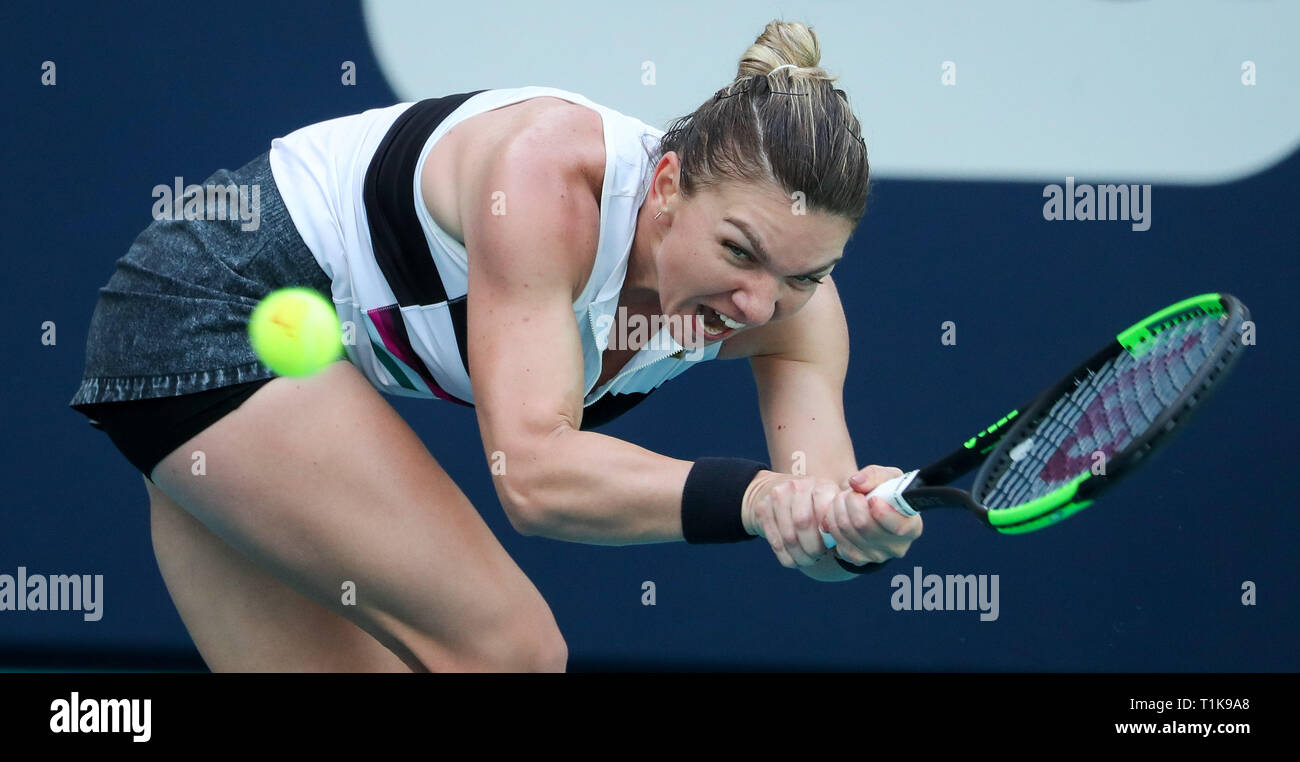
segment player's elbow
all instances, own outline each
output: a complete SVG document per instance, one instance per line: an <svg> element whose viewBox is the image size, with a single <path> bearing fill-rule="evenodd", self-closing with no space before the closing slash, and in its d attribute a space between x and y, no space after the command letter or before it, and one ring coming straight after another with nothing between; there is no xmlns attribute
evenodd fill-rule
<svg viewBox="0 0 1300 762"><path fill-rule="evenodd" d="M565 456L558 440L571 427L566 423L557 426L554 431L519 449L514 454L514 462L505 462L502 475L498 477L499 492L508 520L515 531L526 536L547 536L556 513L555 508L563 498L558 492L559 483L562 479L558 465Z"/></svg>
<svg viewBox="0 0 1300 762"><path fill-rule="evenodd" d="M500 477L499 494L504 511L511 526L517 533L527 536L535 536L543 533L545 501L538 498L534 489L520 476Z"/></svg>

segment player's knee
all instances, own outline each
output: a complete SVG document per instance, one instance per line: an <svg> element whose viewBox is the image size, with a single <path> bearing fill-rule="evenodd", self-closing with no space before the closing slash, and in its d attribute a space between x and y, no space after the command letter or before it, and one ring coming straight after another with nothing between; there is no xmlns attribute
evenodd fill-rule
<svg viewBox="0 0 1300 762"><path fill-rule="evenodd" d="M540 638L535 638L533 645L527 657L528 672L544 672L561 673L566 671L568 659L567 643L558 629L552 621L550 629L544 630Z"/></svg>
<svg viewBox="0 0 1300 762"><path fill-rule="evenodd" d="M564 672L568 657L567 646L549 609L543 602L526 615L502 616L489 622L481 620L457 635L455 640L409 631L401 639L400 649L392 648L416 671L443 672Z"/></svg>
<svg viewBox="0 0 1300 762"><path fill-rule="evenodd" d="M498 672L562 672L566 670L568 655L567 645L548 609L543 615L522 619L518 622L483 637L474 648L469 660L474 669Z"/></svg>
<svg viewBox="0 0 1300 762"><path fill-rule="evenodd" d="M503 619L494 625L475 635L467 646L465 656L466 668L478 671L507 672L564 672L567 662L567 646L548 607L542 602L527 613Z"/></svg>
<svg viewBox="0 0 1300 762"><path fill-rule="evenodd" d="M535 667L533 671L561 673L567 671L568 655L567 643L557 627L553 627L547 639L543 642L534 662Z"/></svg>

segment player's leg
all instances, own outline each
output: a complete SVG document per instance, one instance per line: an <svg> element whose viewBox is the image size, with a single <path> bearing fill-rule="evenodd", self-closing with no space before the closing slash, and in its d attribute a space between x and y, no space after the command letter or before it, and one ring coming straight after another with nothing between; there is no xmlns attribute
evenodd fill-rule
<svg viewBox="0 0 1300 762"><path fill-rule="evenodd" d="M220 539L150 482L144 479L151 503L152 542L164 582L205 663L214 672L246 671L309 672L411 672L410 668L390 650L345 617L297 593Z"/></svg>
<svg viewBox="0 0 1300 762"><path fill-rule="evenodd" d="M150 475L158 488L229 546L298 593L353 622L417 670L563 670L568 654L548 605L489 530L475 509L407 425L350 363L343 360L310 378L276 378L261 387L239 406L164 458ZM192 578L175 588L190 599L176 602L179 609L193 611L240 594L237 581ZM197 644L227 636L219 626L206 633L201 616L191 633ZM159 558L161 567L183 577L185 557ZM202 450L205 474L191 473L192 454ZM261 635L254 633L249 647L256 648ZM355 606L344 598L354 588Z"/></svg>

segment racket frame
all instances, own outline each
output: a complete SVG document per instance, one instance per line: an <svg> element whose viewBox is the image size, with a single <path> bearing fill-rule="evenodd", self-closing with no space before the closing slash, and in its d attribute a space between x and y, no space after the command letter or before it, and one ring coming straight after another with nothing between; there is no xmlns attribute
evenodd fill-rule
<svg viewBox="0 0 1300 762"><path fill-rule="evenodd" d="M1182 428L1241 356L1241 324L1250 318L1247 308L1231 294L1208 293L1185 299L1158 311L1117 334L1116 338L1050 387L973 436L943 458L921 470L901 497L917 511L950 508L965 510L976 516L985 526L1005 534L1019 534L1047 527L1085 508L1166 443ZM1185 386L1177 401L1160 412L1144 433L1109 459L1104 476L1084 472L1051 492L1026 503L1006 509L989 509L980 498L1009 464L1011 451L1036 429L1059 399L1121 352L1143 355L1161 332L1204 312L1221 312L1220 320L1230 322L1209 352L1214 361L1203 364ZM944 486L980 466L974 487L970 491Z"/></svg>
<svg viewBox="0 0 1300 762"><path fill-rule="evenodd" d="M1119 333L1112 342L1039 395L1002 437L981 467L971 491L974 502L983 505L983 498L1010 462L1010 452L1034 431L1062 396L1122 351L1141 357L1161 332L1204 313L1219 313L1224 329L1208 353L1209 358L1185 385L1176 401L1161 411L1141 435L1107 459L1104 474L1083 473L1049 493L1024 504L1007 509L987 509L987 523L997 531L1012 535L1042 529L1086 508L1172 439L1174 434L1183 428L1241 357L1242 324L1250 318L1248 308L1231 294L1207 293L1182 300L1151 315Z"/></svg>

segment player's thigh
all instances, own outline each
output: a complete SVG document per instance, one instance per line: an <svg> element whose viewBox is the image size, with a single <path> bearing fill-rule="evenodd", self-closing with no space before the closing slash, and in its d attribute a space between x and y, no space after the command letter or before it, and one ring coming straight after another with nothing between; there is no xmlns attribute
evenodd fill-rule
<svg viewBox="0 0 1300 762"><path fill-rule="evenodd" d="M409 668L399 657L345 617L297 593L220 539L155 486L143 479L150 497L152 542L163 580L189 633L208 667L215 672L410 672Z"/></svg>
<svg viewBox="0 0 1300 762"><path fill-rule="evenodd" d="M415 669L562 669L568 655L552 614L539 593L498 542L475 509L409 427L349 362L342 361L309 378L277 378L262 386L242 404L163 459L151 476L158 486L221 539L303 595L351 619ZM204 468L192 470L193 454L202 451Z"/></svg>

